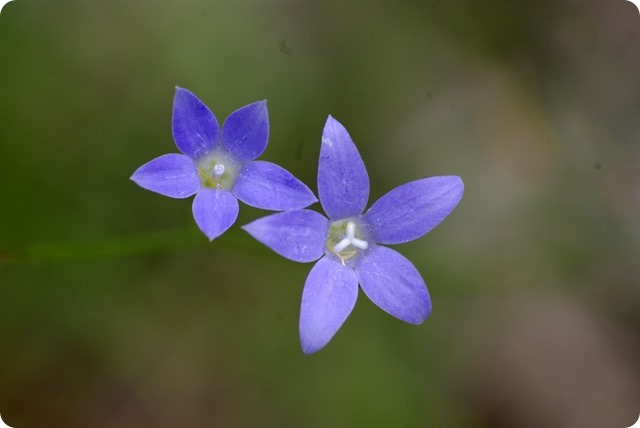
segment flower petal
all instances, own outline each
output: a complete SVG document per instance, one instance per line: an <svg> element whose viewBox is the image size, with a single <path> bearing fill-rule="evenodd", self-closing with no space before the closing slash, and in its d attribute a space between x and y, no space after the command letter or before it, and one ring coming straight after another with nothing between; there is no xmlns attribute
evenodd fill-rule
<svg viewBox="0 0 640 428"><path fill-rule="evenodd" d="M344 126L331 116L329 116L324 127L320 155L318 174L318 189L320 201L330 219L337 220L359 215L363 212L367 204L369 193L369 178L363 161L356 147Z"/></svg>
<svg viewBox="0 0 640 428"><path fill-rule="evenodd" d="M172 123L172 131L176 145L181 152L193 159L197 159L205 155L214 148L218 140L220 131L218 123L214 115L209 108L192 93L185 89L177 87L174 97Z"/></svg>
<svg viewBox="0 0 640 428"><path fill-rule="evenodd" d="M309 210L300 210L278 213L261 218L241 227L256 239L280 255L291 260L304 263L316 260L323 255L328 235L329 224L327 219L319 213Z"/></svg>
<svg viewBox="0 0 640 428"><path fill-rule="evenodd" d="M198 192L201 187L201 185L194 162L189 158L180 154L165 154L148 162L137 169L131 177L131 179L142 188L173 198L186 198Z"/></svg>
<svg viewBox="0 0 640 428"><path fill-rule="evenodd" d="M309 273L303 290L299 326L299 331L302 349L305 354L311 354L324 347L341 327L354 308L358 293L358 283L356 275L352 269L337 262L334 258L324 257L316 263Z"/></svg>
<svg viewBox="0 0 640 428"><path fill-rule="evenodd" d="M431 311L431 302L426 285L420 274L412 263L399 253L387 247L373 245L356 264L355 269L360 285L367 296L378 306L389 314L406 322L414 324L421 324Z"/></svg>
<svg viewBox="0 0 640 428"><path fill-rule="evenodd" d="M309 188L286 170L273 163L261 161L247 163L242 169L232 190L233 194L240 200L248 205L262 209L280 211L302 209L318 201Z"/></svg>
<svg viewBox="0 0 640 428"><path fill-rule="evenodd" d="M269 133L268 110L267 112L266 100L250 104L235 111L225 120L222 130L222 144L231 154L237 160L243 162L247 162L255 159L263 153L267 145Z"/></svg>
<svg viewBox="0 0 640 428"><path fill-rule="evenodd" d="M459 176L440 176L414 181L395 188L376 201L363 217L369 227L375 242L386 244L395 244L407 242L421 237L435 227L447 217L456 206L462 197L464 185Z"/></svg>
<svg viewBox="0 0 640 428"><path fill-rule="evenodd" d="M239 209L239 205L237 199L229 192L225 190L211 189L206 189L200 190L194 199L192 209L195 221L204 234L211 240L216 238L221 235L233 225L236 221Z"/></svg>

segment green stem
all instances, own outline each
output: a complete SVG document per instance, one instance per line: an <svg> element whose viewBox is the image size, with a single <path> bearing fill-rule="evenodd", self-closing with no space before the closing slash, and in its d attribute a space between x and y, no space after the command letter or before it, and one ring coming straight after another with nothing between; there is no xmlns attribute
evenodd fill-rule
<svg viewBox="0 0 640 428"><path fill-rule="evenodd" d="M97 240L38 243L17 248L4 250L0 249L0 265L13 264L33 264L67 262L87 261L120 258L168 252L179 250L204 248L210 243L198 230L189 228L150 232L134 235ZM246 250L248 240L239 236L232 240L227 239L225 246L231 250Z"/></svg>

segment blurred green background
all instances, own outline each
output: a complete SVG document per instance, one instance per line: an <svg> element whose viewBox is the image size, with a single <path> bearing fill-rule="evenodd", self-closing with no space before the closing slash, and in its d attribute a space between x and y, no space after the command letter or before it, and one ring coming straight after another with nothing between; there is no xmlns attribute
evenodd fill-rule
<svg viewBox="0 0 640 428"><path fill-rule="evenodd" d="M285 0L179 1L16 0L3 7L0 24L0 415L11 427L472 427L620 428L632 425L640 412L640 18L634 5L624 0L558 0L306 1ZM383 313L361 293L355 311L329 345L314 356L303 356L296 331L302 287L310 266L287 261L252 240L237 226L210 245L194 226L189 201L169 199L141 189L128 179L136 168L162 153L175 152L170 124L174 86L189 88L212 109L221 122L233 109L267 98L271 124L270 143L262 159L280 163L315 190L321 130L329 113L344 124L357 144L371 176L371 201L408 180L437 175L461 175L466 186L462 203L442 225L420 240L396 248L416 264L428 284L434 312L422 326L409 326ZM242 205L238 226L265 213Z"/></svg>

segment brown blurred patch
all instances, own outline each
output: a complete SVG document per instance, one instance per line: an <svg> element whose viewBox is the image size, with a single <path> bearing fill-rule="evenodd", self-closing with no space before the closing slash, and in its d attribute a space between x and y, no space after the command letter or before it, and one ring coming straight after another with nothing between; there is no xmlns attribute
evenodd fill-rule
<svg viewBox="0 0 640 428"><path fill-rule="evenodd" d="M512 306L504 317L504 329L496 332L494 339L481 352L468 387L481 427L581 428L626 427L634 422L640 409L640 339L637 333L578 302L561 299L543 299Z"/></svg>

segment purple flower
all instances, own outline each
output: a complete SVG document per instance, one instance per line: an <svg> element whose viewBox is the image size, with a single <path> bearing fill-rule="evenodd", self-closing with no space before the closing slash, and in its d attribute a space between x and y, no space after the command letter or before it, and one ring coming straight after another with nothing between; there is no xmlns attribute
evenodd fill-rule
<svg viewBox="0 0 640 428"><path fill-rule="evenodd" d="M309 262L320 259L310 271L303 289L299 327L302 349L307 354L316 352L328 343L345 321L353 309L358 295L358 285L375 304L394 317L412 324L421 324L431 311L431 302L424 280L412 263L398 252L380 244L397 244L411 241L424 235L444 220L460 201L463 193L463 181L457 176L433 177L410 182L392 190L378 200L364 213L369 197L369 178L362 159L347 131L339 122L329 116L323 132L318 172L318 187L320 202L329 219L316 212L305 209L280 213L261 218L243 227L253 237L284 257L297 262Z"/></svg>
<svg viewBox="0 0 640 428"><path fill-rule="evenodd" d="M182 154L165 154L143 165L134 172L131 179L141 187L172 198L186 198L195 194L192 209L195 221L204 234L212 241L232 226L236 220L239 208L238 199L250 206L268 210L281 211L301 209L317 201L312 192L289 172L273 163L255 160L264 152L268 141L269 127L266 101L255 102L235 111L225 120L221 131L215 116L204 103L188 90L176 87L173 106L172 131L176 145Z"/></svg>

